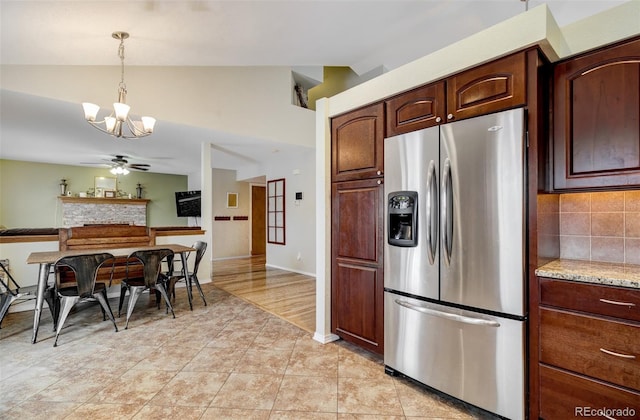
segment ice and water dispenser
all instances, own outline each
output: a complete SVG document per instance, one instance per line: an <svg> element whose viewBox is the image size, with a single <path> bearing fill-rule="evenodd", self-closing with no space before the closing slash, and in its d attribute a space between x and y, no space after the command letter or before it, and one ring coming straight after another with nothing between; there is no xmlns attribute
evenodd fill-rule
<svg viewBox="0 0 640 420"><path fill-rule="evenodd" d="M388 194L388 233L388 244L401 247L413 247L417 246L418 221L417 217L418 193L414 191L398 191Z"/></svg>

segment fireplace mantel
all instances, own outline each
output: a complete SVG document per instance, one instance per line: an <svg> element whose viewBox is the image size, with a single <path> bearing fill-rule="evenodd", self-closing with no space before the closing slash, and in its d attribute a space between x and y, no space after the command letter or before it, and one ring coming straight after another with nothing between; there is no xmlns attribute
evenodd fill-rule
<svg viewBox="0 0 640 420"><path fill-rule="evenodd" d="M130 204L146 204L151 201L149 199L125 198L107 198L85 197L77 197L59 196L60 201L64 203L70 203L93 204L124 204L122 205Z"/></svg>

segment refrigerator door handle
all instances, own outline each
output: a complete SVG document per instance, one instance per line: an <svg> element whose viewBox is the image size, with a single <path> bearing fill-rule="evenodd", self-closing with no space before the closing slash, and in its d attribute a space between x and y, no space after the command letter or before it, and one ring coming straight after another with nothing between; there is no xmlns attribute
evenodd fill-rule
<svg viewBox="0 0 640 420"><path fill-rule="evenodd" d="M445 158L444 167L442 177L441 200L441 231L444 260L447 266L449 266L451 259L453 228L453 200L452 193L451 170L451 162L449 158Z"/></svg>
<svg viewBox="0 0 640 420"><path fill-rule="evenodd" d="M401 306L426 314L462 323L481 326L500 327L500 323L496 321L470 317L461 315L444 312L416 305L399 299L395 299L395 303Z"/></svg>
<svg viewBox="0 0 640 420"><path fill-rule="evenodd" d="M426 229L428 252L427 252L430 265L434 265L436 252L437 240L437 178L435 163L432 159L429 164L426 189Z"/></svg>

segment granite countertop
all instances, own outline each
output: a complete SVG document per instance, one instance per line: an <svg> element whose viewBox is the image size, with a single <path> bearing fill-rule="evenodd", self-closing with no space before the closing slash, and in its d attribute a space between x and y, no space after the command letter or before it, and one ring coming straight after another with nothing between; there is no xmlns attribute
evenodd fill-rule
<svg viewBox="0 0 640 420"><path fill-rule="evenodd" d="M598 262L577 260L561 259L557 259L542 266L536 269L536 276L545 277L606 285L626 287L640 289L640 265L617 263Z"/></svg>

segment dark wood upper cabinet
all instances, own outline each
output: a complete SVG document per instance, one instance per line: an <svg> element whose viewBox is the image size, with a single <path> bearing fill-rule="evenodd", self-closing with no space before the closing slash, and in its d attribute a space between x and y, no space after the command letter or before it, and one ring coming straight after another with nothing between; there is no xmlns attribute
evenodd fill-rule
<svg viewBox="0 0 640 420"><path fill-rule="evenodd" d="M386 115L386 123L387 137L393 136L437 125L444 120L446 114L445 81L436 83L418 88L391 98L385 101Z"/></svg>
<svg viewBox="0 0 640 420"><path fill-rule="evenodd" d="M457 120L490 113L525 105L526 101L526 52L521 52L491 62L447 78L447 121Z"/></svg>
<svg viewBox="0 0 640 420"><path fill-rule="evenodd" d="M640 186L640 38L632 41L601 49L557 64L554 70L553 121L553 185L555 190L572 189L627 188Z"/></svg>
<svg viewBox="0 0 640 420"><path fill-rule="evenodd" d="M380 102L336 117L331 120L332 144L332 182L370 178L382 176L384 160L383 156L384 138L384 104Z"/></svg>
<svg viewBox="0 0 640 420"><path fill-rule="evenodd" d="M387 137L418 130L445 123L526 105L526 75L527 52L523 51L459 73L444 80L420 87L385 100Z"/></svg>

